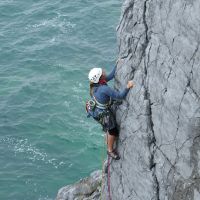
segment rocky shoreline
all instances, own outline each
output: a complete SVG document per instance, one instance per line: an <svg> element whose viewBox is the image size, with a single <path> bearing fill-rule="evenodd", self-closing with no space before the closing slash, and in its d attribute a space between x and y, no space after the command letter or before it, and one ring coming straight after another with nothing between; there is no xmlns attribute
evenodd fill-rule
<svg viewBox="0 0 200 200"><path fill-rule="evenodd" d="M100 170L92 172L89 177L82 179L78 182L72 185L69 185L64 187L59 190L57 195L56 200L99 200L101 195L101 191L102 175L102 171Z"/></svg>

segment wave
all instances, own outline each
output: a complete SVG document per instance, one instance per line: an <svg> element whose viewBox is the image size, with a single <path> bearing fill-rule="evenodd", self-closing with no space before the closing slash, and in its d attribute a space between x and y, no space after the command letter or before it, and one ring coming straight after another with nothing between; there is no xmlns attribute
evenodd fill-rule
<svg viewBox="0 0 200 200"><path fill-rule="evenodd" d="M58 12L57 16L51 19L44 19L37 23L33 24L28 24L25 28L25 30L38 31L39 31L44 28L44 29L49 28L55 28L63 33L67 33L76 27L76 24L64 18L65 16L66 15L62 15L59 13Z"/></svg>
<svg viewBox="0 0 200 200"><path fill-rule="evenodd" d="M23 154L25 160L26 159L27 159L33 162L40 161L52 166L57 169L58 168L66 164L65 161L59 160L55 158L51 158L47 153L39 149L30 143L27 138L23 138L19 139L15 137L10 136L6 136L0 140L0 144L6 144L8 147L15 155L16 156L19 154Z"/></svg>

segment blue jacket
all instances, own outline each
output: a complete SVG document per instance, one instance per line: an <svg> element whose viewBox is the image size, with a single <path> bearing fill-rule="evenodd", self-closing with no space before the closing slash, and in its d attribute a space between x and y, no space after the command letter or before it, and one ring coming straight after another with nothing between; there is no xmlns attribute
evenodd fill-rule
<svg viewBox="0 0 200 200"><path fill-rule="evenodd" d="M124 88L123 90L119 91L117 91L113 89L106 84L102 85L96 84L96 87L94 87L93 94L97 101L102 104L106 104L109 103L111 97L111 100L122 99L124 99L126 96L129 90L128 88ZM115 66L109 75L106 76L106 80L107 82L113 79L115 74L116 68L116 66Z"/></svg>

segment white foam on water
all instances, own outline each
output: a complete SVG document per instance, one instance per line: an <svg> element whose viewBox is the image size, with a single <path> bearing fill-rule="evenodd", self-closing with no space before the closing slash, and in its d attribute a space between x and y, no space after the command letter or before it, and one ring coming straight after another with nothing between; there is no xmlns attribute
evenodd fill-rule
<svg viewBox="0 0 200 200"><path fill-rule="evenodd" d="M73 29L75 28L76 24L71 22L64 18L61 18L64 16L59 14L59 15L51 19L45 19L43 20L39 23L34 24L30 24L25 27L26 30L30 30L30 29L35 31L35 30L37 31L41 29L42 28L55 28L59 29L62 33L67 33ZM55 38L52 39L55 40Z"/></svg>
<svg viewBox="0 0 200 200"><path fill-rule="evenodd" d="M14 2L14 0L1 0L0 5L3 6L1 5L6 5L10 4Z"/></svg>
<svg viewBox="0 0 200 200"><path fill-rule="evenodd" d="M70 108L71 104L71 102L69 101L64 101L64 105L66 108Z"/></svg>
<svg viewBox="0 0 200 200"><path fill-rule="evenodd" d="M58 159L54 158L52 158L46 153L35 147L25 138L21 139L17 139L16 137L9 137L11 136L3 138L0 141L0 143L7 144L9 149L10 149L14 152L15 156L18 156L18 154L24 154L25 158L26 159L30 160L33 162L40 161L44 162L44 163L52 166L57 169L58 168L66 164L64 161L59 161Z"/></svg>
<svg viewBox="0 0 200 200"><path fill-rule="evenodd" d="M57 43L63 42L64 38L68 37L68 35L76 26L76 24L72 22L65 18L63 18L63 15L58 14L57 16L51 19L44 19L38 23L32 24L28 24L30 25L25 26L25 31L38 32L42 31L48 28L53 28L60 31L58 32L60 33L55 33L55 35L49 39L48 39L47 43L51 45Z"/></svg>

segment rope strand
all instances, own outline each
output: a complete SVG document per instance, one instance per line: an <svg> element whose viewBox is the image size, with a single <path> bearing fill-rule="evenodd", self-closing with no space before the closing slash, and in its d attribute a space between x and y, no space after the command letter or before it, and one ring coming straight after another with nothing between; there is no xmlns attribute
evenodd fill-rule
<svg viewBox="0 0 200 200"><path fill-rule="evenodd" d="M108 172L107 176L108 174L107 178L108 192L108 196L109 200L112 200L111 197L110 182L110 157L108 154Z"/></svg>
<svg viewBox="0 0 200 200"><path fill-rule="evenodd" d="M104 182L104 161L105 147L105 140L104 142L105 138L103 136L103 143L102 147L103 145L102 152L102 156L101 154L102 160L102 176L101 189L101 195L100 199L102 200L103 187L104 183L103 180Z"/></svg>

